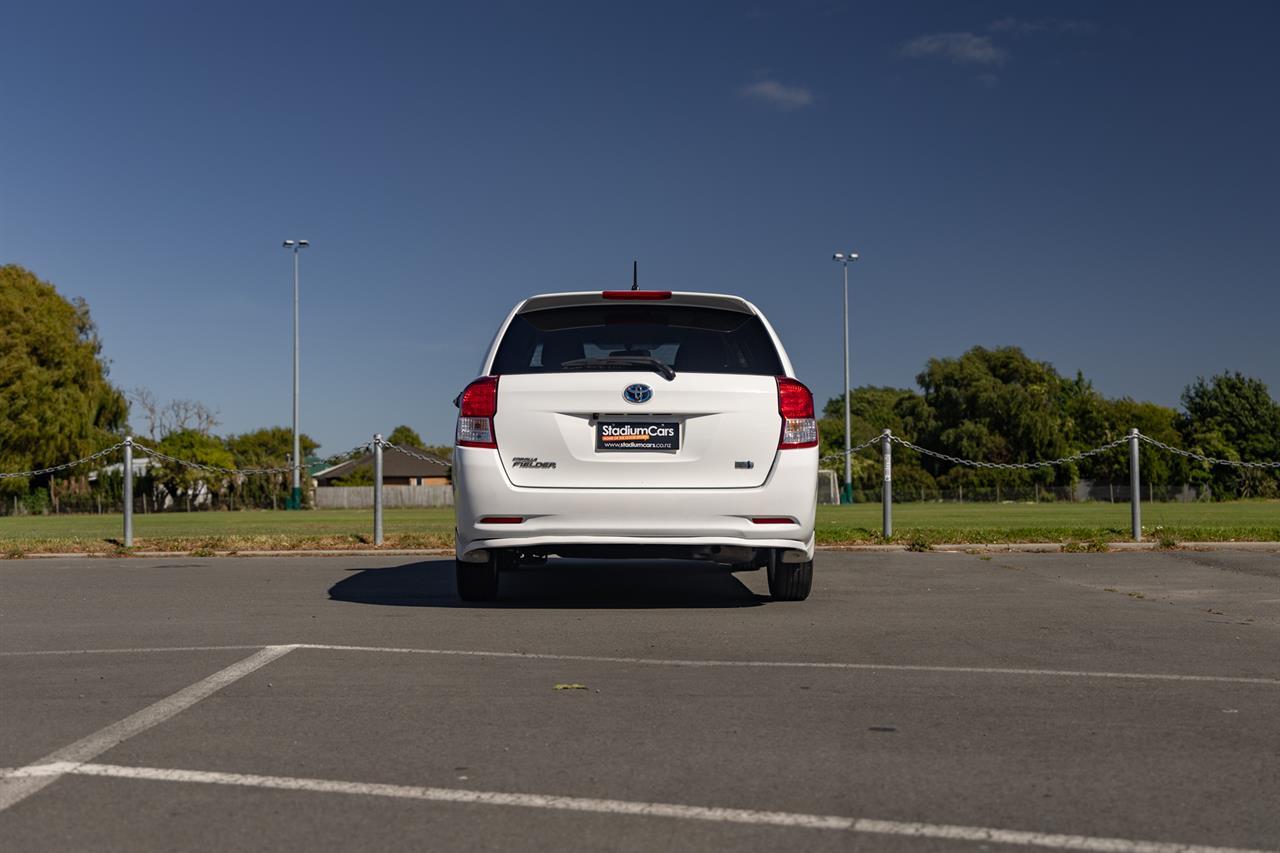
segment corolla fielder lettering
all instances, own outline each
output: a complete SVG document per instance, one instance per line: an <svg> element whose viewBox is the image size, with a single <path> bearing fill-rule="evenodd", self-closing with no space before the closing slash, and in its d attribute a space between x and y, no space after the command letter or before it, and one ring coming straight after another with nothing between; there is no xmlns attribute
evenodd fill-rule
<svg viewBox="0 0 1280 853"><path fill-rule="evenodd" d="M557 462L540 460L535 457L516 457L512 459L512 467L532 469L554 469Z"/></svg>
<svg viewBox="0 0 1280 853"><path fill-rule="evenodd" d="M766 568L770 592L775 600L803 600L812 586L818 440L812 393L798 379L777 335L756 306L734 295L633 290L544 294L521 301L504 320L482 364L481 373L460 395L454 458L457 586L463 600L496 599L501 571L554 556L600 558L673 558L711 561L734 571Z"/></svg>

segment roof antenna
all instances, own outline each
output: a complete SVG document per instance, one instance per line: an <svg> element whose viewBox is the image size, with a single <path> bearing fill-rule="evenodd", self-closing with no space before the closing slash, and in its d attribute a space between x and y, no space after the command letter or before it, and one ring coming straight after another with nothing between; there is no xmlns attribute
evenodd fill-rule
<svg viewBox="0 0 1280 853"><path fill-rule="evenodd" d="M633 260L633 283L631 288L632 292L638 290L638 271L637 273L638 262L635 260Z"/></svg>

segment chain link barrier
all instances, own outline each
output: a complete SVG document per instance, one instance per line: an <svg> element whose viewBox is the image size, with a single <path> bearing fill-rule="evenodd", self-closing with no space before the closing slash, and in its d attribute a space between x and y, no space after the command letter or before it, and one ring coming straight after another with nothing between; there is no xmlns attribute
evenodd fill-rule
<svg viewBox="0 0 1280 853"><path fill-rule="evenodd" d="M835 460L841 460L847 455L851 455L862 450L882 442L882 436L878 435L871 439L852 447L846 452L831 454L820 458L819 464Z"/></svg>
<svg viewBox="0 0 1280 853"><path fill-rule="evenodd" d="M918 446L895 435L890 434L889 438L894 443L922 454L963 466L985 469L1010 470L1029 470L1055 466L1085 459L1127 444L1129 440L1128 436L1119 438L1095 448L1057 459L1019 463L999 463L971 460L949 455Z"/></svg>
<svg viewBox="0 0 1280 853"><path fill-rule="evenodd" d="M1280 461L1260 462L1252 462L1229 460L1205 456L1194 452L1174 447L1140 433L1137 433L1139 440L1171 453L1213 465L1222 465L1236 467L1256 469L1280 469Z"/></svg>
<svg viewBox="0 0 1280 853"><path fill-rule="evenodd" d="M452 467L452 462L434 456L418 453L401 446L395 445L384 439L380 441L383 448L395 451L404 455L421 461L432 462L444 465L447 467Z"/></svg>
<svg viewBox="0 0 1280 853"><path fill-rule="evenodd" d="M972 468L1000 470L1031 470L1080 461L1126 445L1131 438L1125 436L1091 449L1057 459L1018 463L998 463L966 459L919 446L891 433L888 438L894 444L943 461ZM230 468L183 460L134 441L134 449L156 459L191 469L226 475L253 475L288 474L301 465L254 468ZM1164 451L1208 464L1253 469L1280 469L1280 461L1254 462L1216 458L1175 447L1138 432L1138 440ZM0 479L12 479L39 476L69 470L106 457L125 447L124 441L85 457L53 467L20 472L0 472ZM418 460L451 466L451 461L396 445L383 439L380 446ZM878 435L851 448L845 453L830 454L819 459L820 463L826 463L880 444L884 436ZM372 449L371 441L357 445L343 455L353 458Z"/></svg>
<svg viewBox="0 0 1280 853"><path fill-rule="evenodd" d="M295 464L283 466L259 468L229 468L184 460L134 442L135 449L152 457L194 470L198 470L227 475L249 475L288 474L304 466ZM372 445L370 441L352 448L345 456L354 456L368 451Z"/></svg>
<svg viewBox="0 0 1280 853"><path fill-rule="evenodd" d="M135 450L157 459L190 469L227 475L279 474L291 473L296 466L291 465L267 468L249 468L243 469L229 468L186 460L178 458L140 444L134 443Z"/></svg>
<svg viewBox="0 0 1280 853"><path fill-rule="evenodd" d="M355 446L342 455L350 458L346 461L352 461L359 454L367 453L372 450L373 444L372 440Z"/></svg>
<svg viewBox="0 0 1280 853"><path fill-rule="evenodd" d="M21 478L43 475L71 469L106 456L124 447L126 442L121 442L83 458L57 466L24 472L0 472L0 479Z"/></svg>

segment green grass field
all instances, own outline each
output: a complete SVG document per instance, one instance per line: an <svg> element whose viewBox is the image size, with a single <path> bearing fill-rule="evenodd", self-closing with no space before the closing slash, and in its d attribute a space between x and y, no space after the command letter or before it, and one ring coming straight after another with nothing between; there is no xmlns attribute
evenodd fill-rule
<svg viewBox="0 0 1280 853"><path fill-rule="evenodd" d="M301 536L351 536L372 533L373 510L256 511L138 514L134 516L135 537L188 538L207 536L248 536L286 534ZM122 516L118 513L103 515L22 516L0 518L0 540L19 538L119 538L122 530ZM452 535L454 524L452 508L411 510L389 509L384 512L384 532Z"/></svg>
<svg viewBox="0 0 1280 853"><path fill-rule="evenodd" d="M134 548L140 550L193 551L320 549L345 549L367 547L372 544L373 510L319 510L295 512L262 510L258 511L134 514ZM83 551L109 553L119 550L123 524L121 514L36 516L0 518L0 553ZM384 516L384 546L392 548L452 548L454 523L452 509L446 509L386 510Z"/></svg>
<svg viewBox="0 0 1280 853"><path fill-rule="evenodd" d="M967 543L1121 541L1130 539L1130 508L1128 504L1086 503L993 504L907 503L893 506L894 541L933 543ZM1211 504L1150 503L1142 506L1143 527L1147 538L1184 541L1226 541L1231 540L1280 541L1280 501L1241 501ZM881 506L875 503L840 507L818 507L818 539L823 544L878 541L881 528Z"/></svg>
<svg viewBox="0 0 1280 853"><path fill-rule="evenodd" d="M998 504L943 504L909 503L894 505L895 542L914 544L1034 542L1099 543L1129 539L1129 508L1127 504L1086 503ZM134 516L135 549L191 552L366 547L372 543L372 510L320 510L299 512L259 511L147 514ZM1154 503L1142 506L1146 537L1158 541L1280 541L1280 501L1243 501L1213 504ZM70 551L118 553L122 527L121 515L0 517L0 554ZM453 516L451 509L387 510L384 517L385 548L440 548L452 546ZM880 535L881 509L877 503L818 509L819 544L864 544L884 541Z"/></svg>

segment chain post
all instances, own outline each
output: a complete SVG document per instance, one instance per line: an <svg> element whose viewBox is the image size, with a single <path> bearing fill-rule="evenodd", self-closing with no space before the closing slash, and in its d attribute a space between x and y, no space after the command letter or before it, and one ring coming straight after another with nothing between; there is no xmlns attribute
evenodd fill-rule
<svg viewBox="0 0 1280 853"><path fill-rule="evenodd" d="M1137 428L1130 428L1129 433L1130 466L1131 516L1132 536L1134 541L1139 543L1142 539L1141 516L1139 455L1139 432Z"/></svg>
<svg viewBox="0 0 1280 853"><path fill-rule="evenodd" d="M383 543L383 442L381 434L375 434L373 441L374 459L374 545L380 547Z"/></svg>
<svg viewBox="0 0 1280 853"><path fill-rule="evenodd" d="M883 478L882 503L883 525L883 536L887 540L892 537L892 446L891 433L890 429L883 429L882 434Z"/></svg>
<svg viewBox="0 0 1280 853"><path fill-rule="evenodd" d="M123 541L124 547L129 548L133 546L133 441L132 436L126 436L124 443L123 466Z"/></svg>

